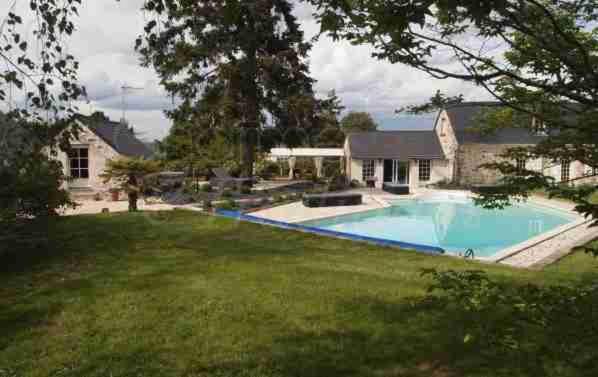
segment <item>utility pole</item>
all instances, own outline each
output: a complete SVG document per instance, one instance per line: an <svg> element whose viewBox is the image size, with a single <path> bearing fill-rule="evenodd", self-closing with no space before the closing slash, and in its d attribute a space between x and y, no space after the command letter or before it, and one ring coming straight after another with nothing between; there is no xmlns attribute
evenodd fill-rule
<svg viewBox="0 0 598 377"><path fill-rule="evenodd" d="M144 90L144 88L142 87L134 87L130 86L125 83L124 84L121 88L122 94L122 104L121 102L122 110L122 115L121 122L126 123L126 96L129 91L138 90Z"/></svg>

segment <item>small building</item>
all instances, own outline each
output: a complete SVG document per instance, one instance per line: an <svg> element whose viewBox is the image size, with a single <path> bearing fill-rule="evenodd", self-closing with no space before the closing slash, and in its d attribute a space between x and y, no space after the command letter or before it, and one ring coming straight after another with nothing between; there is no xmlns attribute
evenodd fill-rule
<svg viewBox="0 0 598 377"><path fill-rule="evenodd" d="M133 131L123 122L114 122L100 115L88 117L80 117L78 122L81 129L76 139L71 140L71 150L67 153L59 151L57 158L62 164L65 175L70 178L66 183L67 189L75 196L92 196L96 194L104 194L111 188L110 184L105 184L100 176L104 171L108 160L123 157L149 158L152 153L150 149L134 135Z"/></svg>
<svg viewBox="0 0 598 377"><path fill-rule="evenodd" d="M347 162L347 175L350 180L365 184L369 182L379 188L383 188L384 184L414 188L441 181L450 179L449 162L434 131L380 131L356 133L348 135L345 142L344 149Z"/></svg>

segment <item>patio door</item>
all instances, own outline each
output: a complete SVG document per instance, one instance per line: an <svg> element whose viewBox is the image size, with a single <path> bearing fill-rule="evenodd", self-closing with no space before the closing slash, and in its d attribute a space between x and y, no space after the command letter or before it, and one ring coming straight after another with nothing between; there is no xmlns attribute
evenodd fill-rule
<svg viewBox="0 0 598 377"><path fill-rule="evenodd" d="M406 161L402 161L394 159L392 160L384 160L384 181L395 184L404 185L409 185L409 163Z"/></svg>

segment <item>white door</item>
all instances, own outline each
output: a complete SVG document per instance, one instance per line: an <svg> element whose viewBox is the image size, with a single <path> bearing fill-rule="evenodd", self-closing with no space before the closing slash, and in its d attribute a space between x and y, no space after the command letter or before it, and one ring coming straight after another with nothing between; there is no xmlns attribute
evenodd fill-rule
<svg viewBox="0 0 598 377"><path fill-rule="evenodd" d="M71 179L69 182L69 187L74 188L84 188L89 187L89 151L88 147L74 147L69 151L68 155L69 175Z"/></svg>

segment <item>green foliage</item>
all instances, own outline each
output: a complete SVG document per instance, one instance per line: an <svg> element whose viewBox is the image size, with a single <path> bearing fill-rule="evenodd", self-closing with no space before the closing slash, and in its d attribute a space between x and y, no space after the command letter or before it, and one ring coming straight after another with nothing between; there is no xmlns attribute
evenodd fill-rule
<svg viewBox="0 0 598 377"><path fill-rule="evenodd" d="M226 188L222 191L221 196L225 198L229 198L234 196L233 191L230 189Z"/></svg>
<svg viewBox="0 0 598 377"><path fill-rule="evenodd" d="M208 193L213 191L213 188L209 183L207 184L200 185L200 192L204 192Z"/></svg>
<svg viewBox="0 0 598 377"><path fill-rule="evenodd" d="M347 177L343 174L338 173L333 176L330 179L327 186L327 190L332 192L336 191L340 191L346 189L348 186L348 181Z"/></svg>
<svg viewBox="0 0 598 377"><path fill-rule="evenodd" d="M240 193L244 195L248 195L252 193L251 187L244 185L242 185L240 189Z"/></svg>
<svg viewBox="0 0 598 377"><path fill-rule="evenodd" d="M145 186L145 180L147 176L160 170L160 166L158 162L141 158L134 158L123 157L108 161L102 175L101 176L105 183L112 182L122 188L128 194L129 202L129 212L137 211L137 200L140 194L144 192Z"/></svg>
<svg viewBox="0 0 598 377"><path fill-rule="evenodd" d="M69 196L62 186L66 179L64 175L62 166L56 159L50 158L45 148L51 142L45 125L41 125L23 122L9 121L3 118L0 122L0 134L5 137L0 142L0 183L0 221L13 221L19 218L30 217L36 217L52 215L60 208L74 205Z"/></svg>
<svg viewBox="0 0 598 377"><path fill-rule="evenodd" d="M375 131L378 126L369 113L365 112L350 112L340 122L342 130L346 135L353 132L358 132Z"/></svg>
<svg viewBox="0 0 598 377"><path fill-rule="evenodd" d="M412 105L400 108L395 112L400 113L406 112L405 113L417 115L424 114L429 114L440 110L450 105L458 104L462 102L464 98L462 94L455 96L447 96L438 89L434 96L432 96L425 104Z"/></svg>
<svg viewBox="0 0 598 377"><path fill-rule="evenodd" d="M484 353L486 357L492 358L496 352L500 353L502 358L525 361L519 365L526 370L544 375L549 371L558 370L560 375L595 375L598 371L595 361L598 356L598 330L595 325L598 311L598 287L594 285L556 286L539 286L530 284L519 287L514 287L499 283L488 277L486 273L481 271L448 271L426 270L423 275L432 277L433 283L429 288L430 295L428 299L439 305L438 310L460 313L453 319L455 334L472 348Z"/></svg>
<svg viewBox="0 0 598 377"><path fill-rule="evenodd" d="M243 148L240 154L244 176L252 176L257 136L266 120L264 113L268 112L281 130L307 128L313 123L319 102L315 99L312 87L314 81L309 75L306 57L311 46L305 41L297 20L292 11L294 5L285 0L228 1L222 0L201 3L158 0L146 0L143 7L149 19L144 29L144 34L137 39L136 48L142 56L142 64L155 68L166 91L180 100L179 105L167 114L175 121L197 125L203 130L210 128L234 128ZM289 146L293 140L285 140Z"/></svg>
<svg viewBox="0 0 598 377"><path fill-rule="evenodd" d="M228 199L228 200L224 202L220 202L216 204L216 208L226 210L238 210L239 208L236 202L237 201L231 200L233 199Z"/></svg>
<svg viewBox="0 0 598 377"><path fill-rule="evenodd" d="M273 177L280 175L280 171L281 171L279 163L271 161L265 159L257 160L256 167L256 174L260 177L266 180L270 179Z"/></svg>

